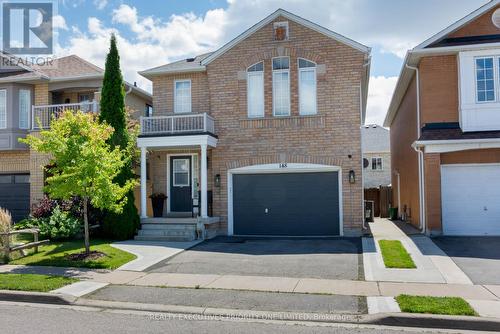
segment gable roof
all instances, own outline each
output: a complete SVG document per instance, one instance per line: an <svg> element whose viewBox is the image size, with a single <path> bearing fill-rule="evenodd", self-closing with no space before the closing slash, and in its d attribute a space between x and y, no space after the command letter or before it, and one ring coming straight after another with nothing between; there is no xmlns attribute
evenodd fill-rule
<svg viewBox="0 0 500 334"><path fill-rule="evenodd" d="M142 71L139 72L139 74L147 78L157 75L173 73L194 72L201 71L205 71L206 67L200 64L204 59L212 54L212 52L210 52L191 58L184 59L174 62Z"/></svg>
<svg viewBox="0 0 500 334"><path fill-rule="evenodd" d="M207 57L201 62L201 65L205 66L223 54L254 33L280 16L284 17L320 33L337 41L347 45L364 53L369 54L371 50L371 48L321 26L315 23L305 19L280 8L259 22L254 25L232 40L224 45Z"/></svg>
<svg viewBox="0 0 500 334"><path fill-rule="evenodd" d="M52 80L59 80L84 77L101 76L104 74L104 70L76 55L71 55L52 60L54 65L49 67L45 66L32 66L32 68L46 76Z"/></svg>
<svg viewBox="0 0 500 334"><path fill-rule="evenodd" d="M496 6L500 5L500 0L491 0L491 1L434 35L412 49L408 51L401 68L400 73L383 125L386 127L390 127L395 116L409 86L416 72L410 67L417 67L422 57L433 55L451 55L456 54L461 51L484 49L486 47L500 47L500 43L479 43L460 45L429 47L454 32L483 15Z"/></svg>
<svg viewBox="0 0 500 334"><path fill-rule="evenodd" d="M490 10L496 6L500 4L500 0L492 0L471 13L429 38L420 44L415 47L414 50L422 49L427 47L439 41L448 35L458 30L467 24L476 19Z"/></svg>

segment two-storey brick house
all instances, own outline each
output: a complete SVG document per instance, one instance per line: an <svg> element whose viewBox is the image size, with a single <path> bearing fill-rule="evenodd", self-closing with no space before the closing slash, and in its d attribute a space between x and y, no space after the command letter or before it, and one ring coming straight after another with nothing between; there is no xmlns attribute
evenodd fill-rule
<svg viewBox="0 0 500 334"><path fill-rule="evenodd" d="M30 133L35 133L42 128L49 128L51 121L64 110L80 110L86 112L97 112L98 109L104 71L100 68L74 55L55 59L51 63L40 65L27 65L11 55L0 55L0 206L8 209L12 214L15 221L25 218L29 213L31 205L43 198L44 174L44 167L49 161L49 156L32 151L25 145L17 141ZM150 111L152 104L152 95L134 85L126 83L126 106L136 119Z"/></svg>
<svg viewBox="0 0 500 334"><path fill-rule="evenodd" d="M490 2L422 43L408 52L389 109L384 125L391 128L391 139L393 203L398 203L399 214L429 234L462 235L500 235L500 32L500 0Z"/></svg>
<svg viewBox="0 0 500 334"><path fill-rule="evenodd" d="M210 221L209 216L220 218L219 233L231 235L307 235L311 236L360 234L362 226L362 160L360 128L364 121L370 61L369 48L286 11L279 9L214 52L139 72L153 82L154 116L141 118L141 134L137 144L141 149L141 164L142 208L147 202L147 179L151 180L154 192L168 195L164 217L177 217L190 214L194 206L199 206L201 221ZM142 218L148 214L142 209Z"/></svg>

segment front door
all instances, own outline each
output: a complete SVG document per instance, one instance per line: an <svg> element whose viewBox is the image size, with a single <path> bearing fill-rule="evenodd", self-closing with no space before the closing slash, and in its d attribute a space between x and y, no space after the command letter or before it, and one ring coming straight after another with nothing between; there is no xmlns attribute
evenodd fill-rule
<svg viewBox="0 0 500 334"><path fill-rule="evenodd" d="M176 156L170 158L170 198L170 212L192 212L192 197L191 156Z"/></svg>

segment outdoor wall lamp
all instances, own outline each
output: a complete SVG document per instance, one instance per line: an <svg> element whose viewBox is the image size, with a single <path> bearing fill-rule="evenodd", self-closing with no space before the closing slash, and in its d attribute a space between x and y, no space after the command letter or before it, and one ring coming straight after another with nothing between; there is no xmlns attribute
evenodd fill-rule
<svg viewBox="0 0 500 334"><path fill-rule="evenodd" d="M356 181L355 172L354 170L350 170L349 173L349 183L354 184Z"/></svg>
<svg viewBox="0 0 500 334"><path fill-rule="evenodd" d="M220 187L221 180L221 176L220 174L216 174L215 177L214 183L216 188Z"/></svg>

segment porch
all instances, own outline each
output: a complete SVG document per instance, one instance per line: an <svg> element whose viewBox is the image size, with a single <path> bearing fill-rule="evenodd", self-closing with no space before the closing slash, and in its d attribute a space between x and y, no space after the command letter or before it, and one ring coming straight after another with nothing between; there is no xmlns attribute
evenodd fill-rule
<svg viewBox="0 0 500 334"><path fill-rule="evenodd" d="M147 117L142 117L140 121L141 129L137 144L141 151L140 170L141 179L140 186L140 208L143 227L150 228L149 224L199 224L213 221L209 216L209 200L208 159L209 153L217 144L217 137L215 133L214 120L206 114L182 114ZM148 217L147 209L148 193L148 181L152 186L151 193L161 193L167 196L165 208L160 217L152 219Z"/></svg>

